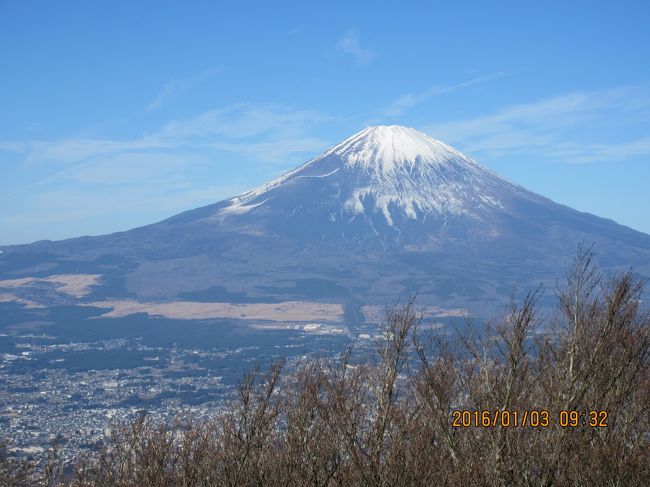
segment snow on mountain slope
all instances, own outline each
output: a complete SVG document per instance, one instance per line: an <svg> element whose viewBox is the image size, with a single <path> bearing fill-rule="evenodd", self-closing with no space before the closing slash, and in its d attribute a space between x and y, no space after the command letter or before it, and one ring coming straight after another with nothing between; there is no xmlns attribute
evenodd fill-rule
<svg viewBox="0 0 650 487"><path fill-rule="evenodd" d="M219 214L222 218L255 210L263 211L278 189L300 193L301 179L320 178L320 184L329 186L332 190L326 199L330 205L331 218L381 213L389 226L393 226L396 213L413 220L430 216L462 215L480 219L482 209L503 207L499 194L506 190L522 191L494 175L451 147L414 129L400 126L372 126L361 131L312 160L272 181L230 200L230 205L220 210ZM309 205L310 194L296 194L296 206Z"/></svg>

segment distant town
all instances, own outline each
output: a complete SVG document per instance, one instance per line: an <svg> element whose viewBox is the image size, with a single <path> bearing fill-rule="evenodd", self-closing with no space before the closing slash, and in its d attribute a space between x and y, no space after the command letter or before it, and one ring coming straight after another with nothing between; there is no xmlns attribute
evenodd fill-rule
<svg viewBox="0 0 650 487"><path fill-rule="evenodd" d="M258 345L227 348L187 348L152 346L145 344L142 339L129 340L120 338L90 342L61 343L53 336L33 334L12 336L16 342L11 353L0 353L0 436L12 438L9 450L21 457L41 463L47 459L47 449L58 443L64 463L71 464L80 453L98 448L112 425L128 422L144 412L155 419L168 420L180 417L200 420L217 417L227 406L245 372L264 360ZM259 323L250 327L254 330L290 329L293 339L289 343L272 345L276 353L266 359L288 357L286 367L291 370L308 355L295 352L316 337L339 339L328 343L337 345L332 350L320 350L321 356L332 355L344 349L340 345L352 335L357 351L370 350L381 336L375 326L359 325L353 334L347 327L316 323L273 325ZM238 364L234 370L222 367L230 361ZM109 356L118 358L122 364L110 362ZM220 366L223 374L216 373Z"/></svg>

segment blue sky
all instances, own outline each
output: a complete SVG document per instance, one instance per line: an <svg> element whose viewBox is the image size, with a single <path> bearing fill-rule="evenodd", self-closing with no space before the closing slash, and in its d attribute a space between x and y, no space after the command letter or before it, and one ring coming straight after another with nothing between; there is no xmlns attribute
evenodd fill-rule
<svg viewBox="0 0 650 487"><path fill-rule="evenodd" d="M504 177L556 201L650 233L650 2L524 2L174 2L0 1L0 244L108 233L157 221L181 211L219 201L282 173L370 124L410 125L448 143Z"/></svg>

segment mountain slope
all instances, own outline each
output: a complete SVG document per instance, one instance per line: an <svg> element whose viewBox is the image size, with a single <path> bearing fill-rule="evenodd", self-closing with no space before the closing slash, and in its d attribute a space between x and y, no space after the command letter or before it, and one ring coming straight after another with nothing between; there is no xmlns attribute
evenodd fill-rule
<svg viewBox="0 0 650 487"><path fill-rule="evenodd" d="M389 303L417 290L421 301L432 305L459 306L479 311L498 307L513 285L525 288L557 279L580 242L595 243L600 262L609 270L634 266L642 275L650 276L650 236L597 217L555 203L496 176L456 150L413 129L395 126L378 126L365 129L299 167L266 184L231 199L177 215L163 222L111 235L3 248L0 258L0 279L70 273L100 274L103 285L94 286L86 299L98 296L162 301L175 299L221 301L315 300L340 303L353 312L363 305Z"/></svg>

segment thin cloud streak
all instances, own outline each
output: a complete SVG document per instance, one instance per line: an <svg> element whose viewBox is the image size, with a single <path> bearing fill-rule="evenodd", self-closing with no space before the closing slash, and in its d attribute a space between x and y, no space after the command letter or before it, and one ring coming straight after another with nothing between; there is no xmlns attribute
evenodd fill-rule
<svg viewBox="0 0 650 487"><path fill-rule="evenodd" d="M214 67L192 76L181 79L174 79L168 80L158 94L149 104L146 108L147 113L160 108L172 98L179 93L187 91L216 77L222 73L223 69L219 67Z"/></svg>
<svg viewBox="0 0 650 487"><path fill-rule="evenodd" d="M503 71L475 78L459 83L451 85L435 86L423 92L417 93L410 93L403 95L394 101L381 111L386 115L401 115L410 109L425 102L430 98L458 90L467 87L500 78L511 74L511 71Z"/></svg>
<svg viewBox="0 0 650 487"><path fill-rule="evenodd" d="M292 30L287 33L288 36L291 36L303 31L306 29L306 26L302 26Z"/></svg>

